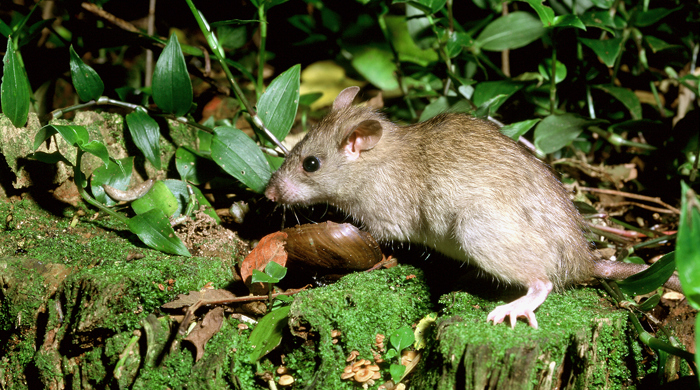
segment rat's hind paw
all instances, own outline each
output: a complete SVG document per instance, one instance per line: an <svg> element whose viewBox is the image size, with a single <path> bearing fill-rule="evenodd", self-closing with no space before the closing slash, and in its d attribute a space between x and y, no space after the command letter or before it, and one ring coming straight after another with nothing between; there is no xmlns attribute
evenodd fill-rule
<svg viewBox="0 0 700 390"><path fill-rule="evenodd" d="M523 317L527 318L529 325L535 329L539 327L533 311L542 304L553 288L552 282L537 280L529 285L526 295L510 303L496 307L487 317L487 321L493 321L495 325L503 322L506 316L510 317L511 328L514 328L518 317Z"/></svg>

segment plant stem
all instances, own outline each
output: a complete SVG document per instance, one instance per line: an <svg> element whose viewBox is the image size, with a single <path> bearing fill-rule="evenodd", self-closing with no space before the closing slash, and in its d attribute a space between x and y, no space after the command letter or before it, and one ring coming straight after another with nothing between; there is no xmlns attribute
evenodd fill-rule
<svg viewBox="0 0 700 390"><path fill-rule="evenodd" d="M554 42L554 36L552 36L552 53L550 71L550 115L554 114L556 102L556 73L557 55L556 46Z"/></svg>
<svg viewBox="0 0 700 390"><path fill-rule="evenodd" d="M116 212L108 208L99 202L89 195L83 186L80 177L83 177L84 181L84 175L80 169L83 152L81 148L77 148L76 164L74 168L74 173L75 183L79 193L83 199L87 202L100 210L105 213L117 219L124 224L128 224L128 218L123 215Z"/></svg>
<svg viewBox="0 0 700 390"><path fill-rule="evenodd" d="M266 61L266 56L265 49L266 45L267 29L266 15L265 10L265 6L266 2L260 2L258 9L258 14L260 21L259 28L260 34L259 55L258 68L258 72L256 90L256 94L259 100L261 94L263 93L263 78L264 68Z"/></svg>

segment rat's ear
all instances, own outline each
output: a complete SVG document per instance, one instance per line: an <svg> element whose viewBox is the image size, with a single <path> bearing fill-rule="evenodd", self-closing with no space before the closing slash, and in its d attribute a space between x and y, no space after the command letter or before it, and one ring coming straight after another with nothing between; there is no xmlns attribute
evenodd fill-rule
<svg viewBox="0 0 700 390"><path fill-rule="evenodd" d="M349 87L340 92L334 101L332 107L333 110L337 110L345 108L351 106L352 103L360 88L356 86L352 86L354 87Z"/></svg>
<svg viewBox="0 0 700 390"><path fill-rule="evenodd" d="M380 122L376 120L365 120L350 130L341 145L341 152L351 160L355 160L360 157L360 153L371 149L376 146L383 134L383 130Z"/></svg>

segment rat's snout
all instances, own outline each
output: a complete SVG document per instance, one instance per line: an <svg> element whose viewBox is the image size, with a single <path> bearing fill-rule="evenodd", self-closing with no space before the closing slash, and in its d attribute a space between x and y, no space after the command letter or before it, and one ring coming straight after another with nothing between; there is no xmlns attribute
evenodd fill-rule
<svg viewBox="0 0 700 390"><path fill-rule="evenodd" d="M268 183L268 184L265 190L264 195L269 199L275 202L277 202L279 198L277 187L274 184L272 180Z"/></svg>

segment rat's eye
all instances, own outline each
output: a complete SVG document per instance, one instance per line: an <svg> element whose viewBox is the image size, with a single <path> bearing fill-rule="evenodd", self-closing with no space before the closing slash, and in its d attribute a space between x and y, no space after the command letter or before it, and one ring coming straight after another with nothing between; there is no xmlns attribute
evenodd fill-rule
<svg viewBox="0 0 700 390"><path fill-rule="evenodd" d="M313 156L309 156L304 159L302 164L303 168L306 172L313 172L317 171L320 167L321 164L319 159L317 157Z"/></svg>

